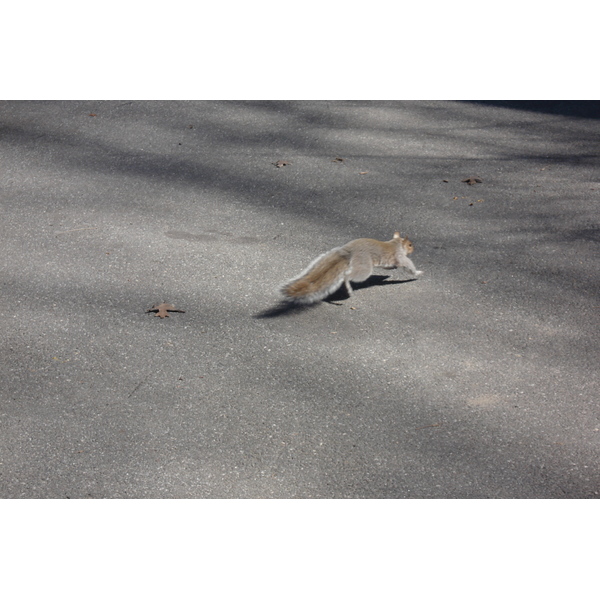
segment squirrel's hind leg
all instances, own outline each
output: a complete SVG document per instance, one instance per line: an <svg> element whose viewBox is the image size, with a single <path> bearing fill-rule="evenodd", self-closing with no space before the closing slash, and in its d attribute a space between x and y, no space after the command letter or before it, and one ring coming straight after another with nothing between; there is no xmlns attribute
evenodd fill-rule
<svg viewBox="0 0 600 600"><path fill-rule="evenodd" d="M351 297L353 292L352 287L351 287L349 278L345 278L344 280L344 284L349 297Z"/></svg>
<svg viewBox="0 0 600 600"><path fill-rule="evenodd" d="M371 276L373 272L373 263L369 255L363 256L358 255L351 258L349 271L345 279L346 282L350 281L363 282Z"/></svg>

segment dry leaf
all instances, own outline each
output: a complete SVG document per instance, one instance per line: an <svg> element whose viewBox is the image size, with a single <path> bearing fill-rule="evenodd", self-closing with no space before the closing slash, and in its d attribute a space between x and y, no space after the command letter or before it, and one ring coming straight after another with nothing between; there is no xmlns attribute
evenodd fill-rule
<svg viewBox="0 0 600 600"><path fill-rule="evenodd" d="M339 157L336 157L336 158L331 161L333 162L344 162L344 159Z"/></svg>
<svg viewBox="0 0 600 600"><path fill-rule="evenodd" d="M171 304L169 304L164 302L155 306L145 312L156 312L156 316L162 318L169 317L168 312L179 312L184 313L184 310L177 309Z"/></svg>
<svg viewBox="0 0 600 600"><path fill-rule="evenodd" d="M477 183L482 183L482 180L478 178L474 177L471 177L461 181L466 183L469 185L473 185Z"/></svg>
<svg viewBox="0 0 600 600"><path fill-rule="evenodd" d="M272 163L278 168L280 168L288 165L292 163L286 161L280 160L276 161L278 162Z"/></svg>

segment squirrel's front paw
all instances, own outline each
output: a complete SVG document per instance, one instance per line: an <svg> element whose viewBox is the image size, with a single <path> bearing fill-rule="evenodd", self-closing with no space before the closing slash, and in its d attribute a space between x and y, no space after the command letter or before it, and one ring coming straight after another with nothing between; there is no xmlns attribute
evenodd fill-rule
<svg viewBox="0 0 600 600"><path fill-rule="evenodd" d="M423 274L423 271L416 271L415 275L417 275L418 276Z"/></svg>

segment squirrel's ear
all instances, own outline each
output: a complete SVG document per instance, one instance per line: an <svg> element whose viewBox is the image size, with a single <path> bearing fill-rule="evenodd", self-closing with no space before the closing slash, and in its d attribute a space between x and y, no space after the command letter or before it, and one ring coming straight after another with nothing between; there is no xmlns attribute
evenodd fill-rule
<svg viewBox="0 0 600 600"><path fill-rule="evenodd" d="M393 236L393 239L401 239L400 233L397 231L396 231Z"/></svg>

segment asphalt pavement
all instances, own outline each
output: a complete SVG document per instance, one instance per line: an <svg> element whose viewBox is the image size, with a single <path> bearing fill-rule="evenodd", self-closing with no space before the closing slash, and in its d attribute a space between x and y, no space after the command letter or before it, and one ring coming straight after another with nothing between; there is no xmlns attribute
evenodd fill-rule
<svg viewBox="0 0 600 600"><path fill-rule="evenodd" d="M574 102L0 102L0 498L598 498L600 493L599 319L600 299L600 104ZM296 311L281 307L277 289L319 254L361 236L389 240L397 229L416 244L412 260L424 275L413 281L396 271L381 271L346 296ZM181 310L163 318L148 310L163 301Z"/></svg>

